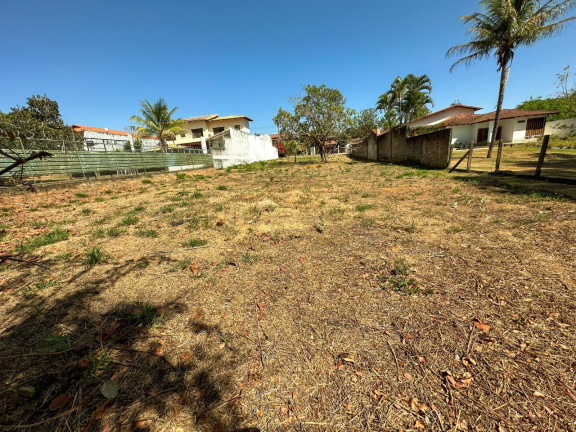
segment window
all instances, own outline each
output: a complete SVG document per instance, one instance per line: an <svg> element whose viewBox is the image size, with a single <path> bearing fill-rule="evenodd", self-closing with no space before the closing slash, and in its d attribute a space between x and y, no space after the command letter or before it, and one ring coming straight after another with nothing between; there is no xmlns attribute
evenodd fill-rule
<svg viewBox="0 0 576 432"><path fill-rule="evenodd" d="M224 127L214 127L213 130L214 134L216 134L220 133L224 131Z"/></svg>
<svg viewBox="0 0 576 432"><path fill-rule="evenodd" d="M234 128L236 130L240 130L241 129L241 125L235 125Z"/></svg>
<svg viewBox="0 0 576 432"><path fill-rule="evenodd" d="M544 131L546 122L546 118L528 118L526 126L526 133L525 138L529 138L542 135L544 134Z"/></svg>
<svg viewBox="0 0 576 432"><path fill-rule="evenodd" d="M193 138L201 138L203 135L203 129L201 128L193 128L195 129L191 129L191 133Z"/></svg>

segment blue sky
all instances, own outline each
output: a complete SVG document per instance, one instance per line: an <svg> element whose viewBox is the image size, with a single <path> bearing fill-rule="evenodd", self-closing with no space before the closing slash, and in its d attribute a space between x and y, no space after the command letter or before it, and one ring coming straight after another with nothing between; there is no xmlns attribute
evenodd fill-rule
<svg viewBox="0 0 576 432"><path fill-rule="evenodd" d="M272 119L279 107L290 108L287 98L300 93L302 84L322 84L339 89L354 109L371 108L397 75L426 73L431 77L436 110L457 101L493 110L496 103L499 77L493 59L448 72L454 59L445 59L447 49L466 40L465 26L457 17L479 10L477 0L456 0L432 2L428 0L311 0L219 2L126 0L0 0L2 19L0 43L0 111L6 112L13 106L24 105L27 97L34 94L44 94L57 101L65 123L122 129L129 124L129 117L137 113L140 99L154 100L163 96L171 106L179 106L178 115L185 117L212 113L246 115L254 119L252 131L258 133L276 132ZM517 51L504 104L509 108L531 96L553 95L556 91L556 74L569 64L576 73L576 25L575 21L558 35Z"/></svg>

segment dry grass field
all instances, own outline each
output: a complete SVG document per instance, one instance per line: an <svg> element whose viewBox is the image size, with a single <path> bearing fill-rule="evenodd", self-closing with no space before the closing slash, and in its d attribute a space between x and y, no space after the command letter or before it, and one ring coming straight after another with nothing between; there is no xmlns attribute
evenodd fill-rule
<svg viewBox="0 0 576 432"><path fill-rule="evenodd" d="M576 179L576 148L560 148L564 141L571 145L575 145L573 140L562 140L556 139L551 142L546 155L541 175L545 177L555 178ZM503 147L501 164L500 169L505 172L526 175L534 175L537 165L541 148L541 143L535 143L531 145L516 145ZM471 170L475 171L492 172L494 171L496 159L496 146L494 150L494 157L487 159L486 156L488 151L488 147L481 147L473 150L473 157L471 165ZM454 150L452 154L452 159L449 166L454 166L462 156L467 153L467 150ZM467 160L465 160L457 167L460 169L466 169Z"/></svg>
<svg viewBox="0 0 576 432"><path fill-rule="evenodd" d="M0 430L46 431L576 431L576 205L574 199L548 193L534 193L518 186L503 188L481 176L450 176L442 172L360 162L339 155L323 166L314 160L268 162L226 171L207 170L92 183L30 193L0 193L0 248L14 258L0 263Z"/></svg>

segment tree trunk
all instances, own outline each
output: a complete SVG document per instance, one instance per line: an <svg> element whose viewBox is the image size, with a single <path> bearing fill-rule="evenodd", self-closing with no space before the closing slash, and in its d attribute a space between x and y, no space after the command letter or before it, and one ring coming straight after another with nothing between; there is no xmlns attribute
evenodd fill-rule
<svg viewBox="0 0 576 432"><path fill-rule="evenodd" d="M492 134L488 151L486 158L491 158L492 154L493 147L495 142L498 129L502 106L506 87L509 76L510 70L510 66L508 61L506 64L502 66L501 71L499 94L494 123ZM499 142L499 147L501 147L503 142L501 139Z"/></svg>

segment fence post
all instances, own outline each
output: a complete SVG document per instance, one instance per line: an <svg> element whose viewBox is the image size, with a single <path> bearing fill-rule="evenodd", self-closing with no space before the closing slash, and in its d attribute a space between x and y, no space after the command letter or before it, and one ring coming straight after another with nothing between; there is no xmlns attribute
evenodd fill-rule
<svg viewBox="0 0 576 432"><path fill-rule="evenodd" d="M540 177L541 173L541 170L543 165L549 142L550 135L544 135L541 149L536 169L535 174L536 177Z"/></svg>
<svg viewBox="0 0 576 432"><path fill-rule="evenodd" d="M74 142L76 156L80 165L80 166L84 179L90 181L89 178L89 176L87 177L85 172L83 164L81 159L76 141L74 135L73 137L73 144ZM70 177L73 178L72 173L69 173ZM65 148L65 143L64 146ZM67 160L67 155L66 158Z"/></svg>
<svg viewBox="0 0 576 432"><path fill-rule="evenodd" d="M502 152L503 147L502 140L501 138L499 141L497 154L495 170L495 173L498 173L500 171L500 167Z"/></svg>
<svg viewBox="0 0 576 432"><path fill-rule="evenodd" d="M474 147L474 142L471 142L469 146L469 151L467 165L466 172L470 172L472 160L472 158Z"/></svg>

